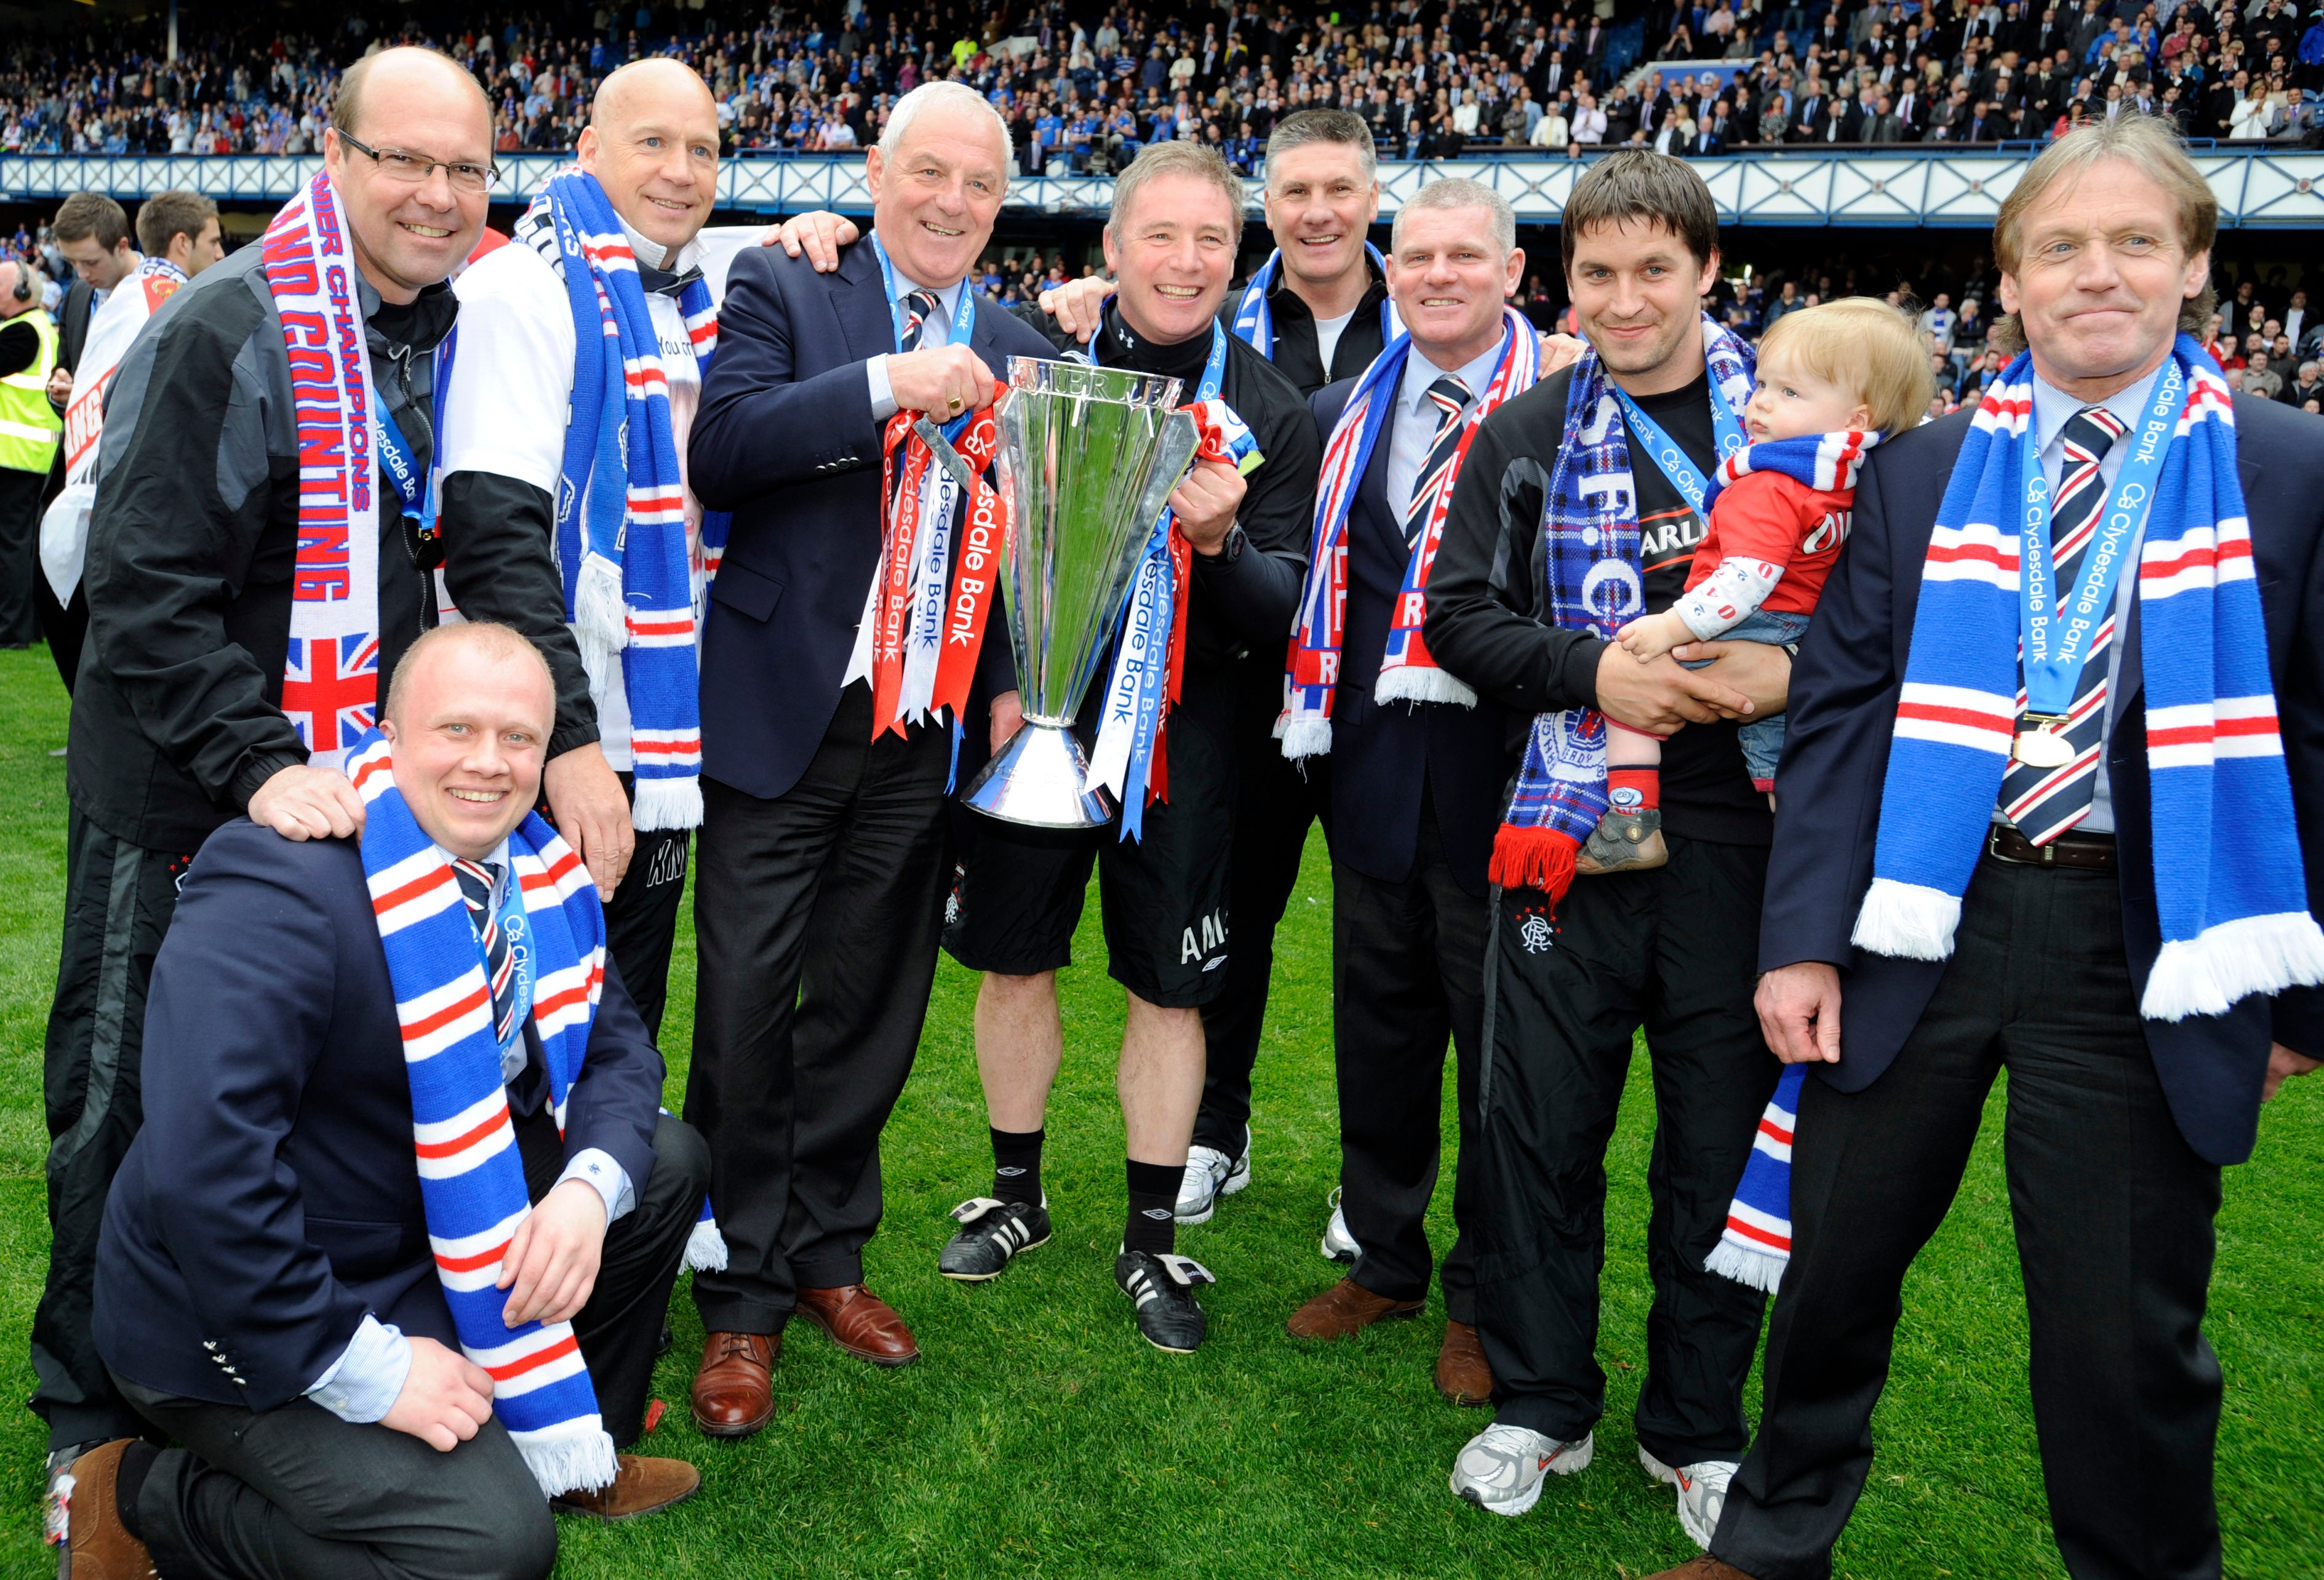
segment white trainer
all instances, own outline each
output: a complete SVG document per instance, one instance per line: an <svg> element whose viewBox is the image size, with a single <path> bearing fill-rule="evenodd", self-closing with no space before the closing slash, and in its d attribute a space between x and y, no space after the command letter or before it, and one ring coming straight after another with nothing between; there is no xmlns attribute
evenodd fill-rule
<svg viewBox="0 0 2324 1580"><path fill-rule="evenodd" d="M1707 1551L1723 1509L1724 1497L1740 1462L1708 1460L1674 1468L1664 1464L1642 1446L1637 1450L1641 1466L1654 1478L1675 1488L1678 1517L1683 1529L1698 1547Z"/></svg>
<svg viewBox="0 0 2324 1580"><path fill-rule="evenodd" d="M1326 1198L1333 1210L1320 1244L1321 1253L1327 1261L1352 1265L1360 1256L1360 1248L1349 1231L1341 1204L1342 1189L1335 1186Z"/></svg>
<svg viewBox="0 0 2324 1580"><path fill-rule="evenodd" d="M1216 1149L1198 1144L1191 1146L1173 1216L1177 1223L1190 1224L1207 1223L1213 1215L1220 1197L1245 1189L1250 1182L1250 1133L1247 1125L1242 1157L1233 1160Z"/></svg>
<svg viewBox="0 0 2324 1580"><path fill-rule="evenodd" d="M1547 1474L1571 1475L1587 1467L1594 1453L1594 1433L1576 1442L1563 1442L1532 1429L1496 1423L1471 1438L1458 1455L1450 1481L1451 1490L1458 1496L1498 1515L1520 1516L1536 1505Z"/></svg>

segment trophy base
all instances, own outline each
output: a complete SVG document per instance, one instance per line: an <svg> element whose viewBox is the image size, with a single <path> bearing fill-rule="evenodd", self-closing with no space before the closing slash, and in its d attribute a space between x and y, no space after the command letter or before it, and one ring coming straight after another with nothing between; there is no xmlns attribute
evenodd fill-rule
<svg viewBox="0 0 2324 1580"><path fill-rule="evenodd" d="M1081 744L1070 728L1028 720L961 794L969 808L998 819L1032 827L1056 828L1094 828L1111 823L1117 810L1116 799L1102 787L1088 784L1088 762Z"/></svg>

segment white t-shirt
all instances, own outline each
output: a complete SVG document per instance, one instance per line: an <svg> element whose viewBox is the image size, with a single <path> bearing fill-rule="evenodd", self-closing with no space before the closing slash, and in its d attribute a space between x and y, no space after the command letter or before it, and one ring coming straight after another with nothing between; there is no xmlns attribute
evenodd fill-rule
<svg viewBox="0 0 2324 1580"><path fill-rule="evenodd" d="M482 472L514 478L541 489L554 499L559 486L573 384L575 334L566 286L553 266L520 240L495 250L463 272L454 284L460 301L456 346L438 439L443 473ZM688 436L702 389L700 376L678 299L650 291L646 297L659 344L681 479L687 476ZM629 717L620 667L589 676L604 757L618 771L632 768ZM734 254L765 232L761 226L709 228L679 253L678 269L700 264L715 300L722 300L726 271ZM697 556L702 509L687 485L684 498L689 560ZM623 233L641 260L656 259L662 250L624 225Z"/></svg>
<svg viewBox="0 0 2324 1580"><path fill-rule="evenodd" d="M1352 309L1349 313L1329 319L1316 318L1315 322L1318 348L1321 365L1328 377L1333 365L1337 345L1354 315Z"/></svg>

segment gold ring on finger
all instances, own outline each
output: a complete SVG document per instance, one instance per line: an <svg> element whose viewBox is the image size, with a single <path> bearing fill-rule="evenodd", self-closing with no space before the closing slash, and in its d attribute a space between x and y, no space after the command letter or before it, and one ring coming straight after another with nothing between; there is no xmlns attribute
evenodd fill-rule
<svg viewBox="0 0 2324 1580"><path fill-rule="evenodd" d="M948 402L948 411L952 413L957 413L963 409L964 402L959 396L955 395L949 398Z"/></svg>

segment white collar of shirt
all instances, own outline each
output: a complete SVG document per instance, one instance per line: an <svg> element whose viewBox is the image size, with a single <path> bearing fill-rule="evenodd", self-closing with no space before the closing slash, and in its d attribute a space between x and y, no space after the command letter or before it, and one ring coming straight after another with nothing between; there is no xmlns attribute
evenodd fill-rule
<svg viewBox="0 0 2324 1580"><path fill-rule="evenodd" d="M899 268L895 268L890 261L894 288L890 300L891 309L915 290L927 290L936 297L939 306L936 328L945 337L944 343L950 344L950 332L964 281L955 282L948 287L939 288L926 287L912 280ZM927 331L924 328L924 340Z"/></svg>
<svg viewBox="0 0 2324 1580"><path fill-rule="evenodd" d="M665 249L661 245L647 238L617 215L617 221L638 262L643 267L665 267L677 273L699 263L702 249L699 236L690 240L677 252L675 262L662 263Z"/></svg>
<svg viewBox="0 0 2324 1580"><path fill-rule="evenodd" d="M2034 381L2034 423L2038 452L2046 457L2066 423L2089 403L2052 386L2036 372ZM2126 424L2126 434L2137 430L2144 413L2145 400L2155 375L2150 374L2135 380L2100 403Z"/></svg>
<svg viewBox="0 0 2324 1580"><path fill-rule="evenodd" d="M1416 347L1408 354L1398 394L1403 417L1411 418L1419 415L1433 383L1448 372L1458 377L1470 391L1463 410L1473 404L1490 378L1502 343L1497 339L1487 351L1457 369L1441 369Z"/></svg>

